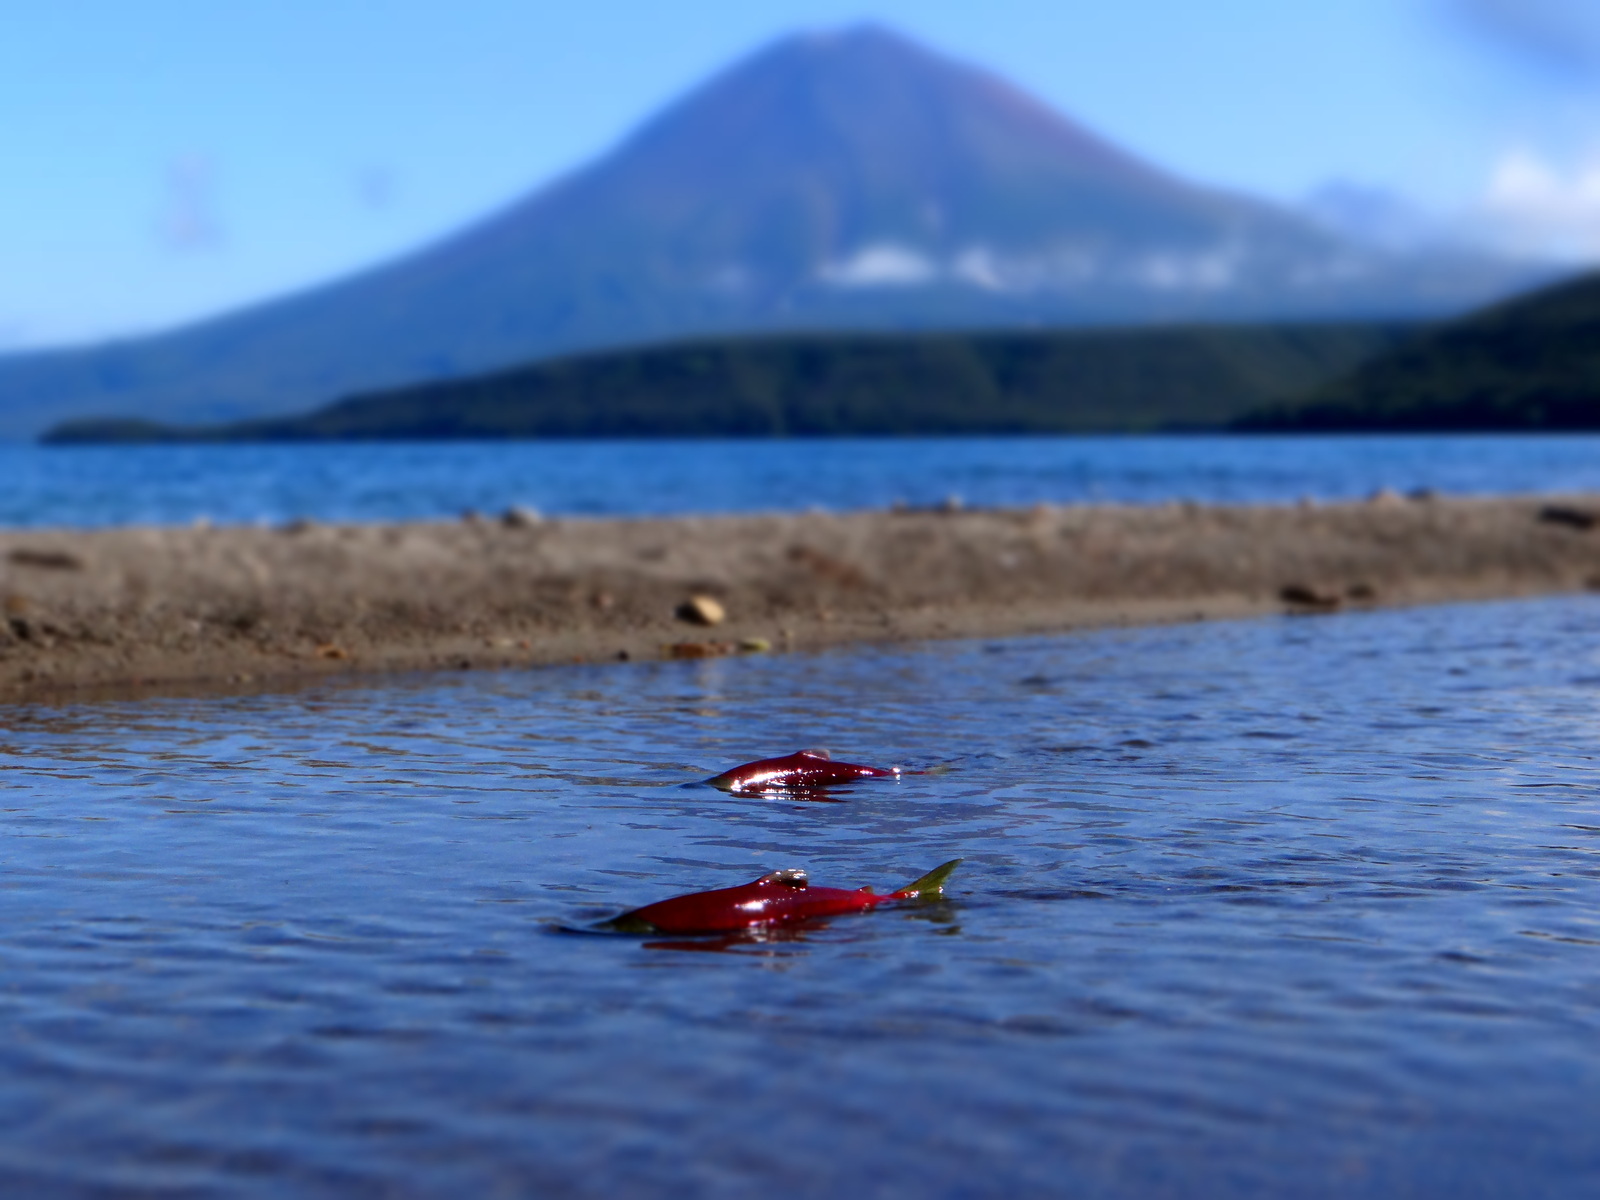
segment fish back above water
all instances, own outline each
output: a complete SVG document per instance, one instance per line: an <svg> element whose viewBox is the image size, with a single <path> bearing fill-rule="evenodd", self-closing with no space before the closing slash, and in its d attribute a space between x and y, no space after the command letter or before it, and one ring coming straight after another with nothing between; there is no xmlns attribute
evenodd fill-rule
<svg viewBox="0 0 1600 1200"><path fill-rule="evenodd" d="M770 790L802 790L849 783L868 778L896 778L902 773L898 767L882 768L836 761L824 750L802 750L792 754L745 763L708 780L711 785L730 792Z"/></svg>

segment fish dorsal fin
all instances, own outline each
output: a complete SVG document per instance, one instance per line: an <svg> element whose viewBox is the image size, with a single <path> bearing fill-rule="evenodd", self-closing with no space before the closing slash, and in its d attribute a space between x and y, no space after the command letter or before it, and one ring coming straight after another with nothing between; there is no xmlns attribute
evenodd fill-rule
<svg viewBox="0 0 1600 1200"><path fill-rule="evenodd" d="M821 748L811 748L807 749L803 749L797 752L799 756L814 758L826 761L831 761L831 755L828 750Z"/></svg>
<svg viewBox="0 0 1600 1200"><path fill-rule="evenodd" d="M795 889L805 889L808 885L808 875L803 869L795 868L787 868L772 872L760 878L757 883L771 883Z"/></svg>

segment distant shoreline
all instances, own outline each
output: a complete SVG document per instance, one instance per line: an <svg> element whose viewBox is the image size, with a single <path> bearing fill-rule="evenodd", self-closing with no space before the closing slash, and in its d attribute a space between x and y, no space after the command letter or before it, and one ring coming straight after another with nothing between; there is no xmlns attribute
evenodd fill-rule
<svg viewBox="0 0 1600 1200"><path fill-rule="evenodd" d="M41 435L46 444L204 443L566 438L857 436L1147 432L1222 429L1245 414L1304 395L1384 351L1411 342L1421 327L1398 321L1287 321L1270 323L925 332L843 331L710 337L598 351L354 395L307 412L216 424L180 425L110 414L61 422Z"/></svg>
<svg viewBox="0 0 1600 1200"><path fill-rule="evenodd" d="M245 685L354 672L697 657L933 638L1044 634L1083 628L1432 603L1576 591L1600 585L1600 495L1567 498L1407 499L1387 492L1362 503L1285 506L1041 506L1019 510L933 510L621 520L513 519L394 524L0 532L0 701L103 689ZM716 606L686 607L699 595Z"/></svg>

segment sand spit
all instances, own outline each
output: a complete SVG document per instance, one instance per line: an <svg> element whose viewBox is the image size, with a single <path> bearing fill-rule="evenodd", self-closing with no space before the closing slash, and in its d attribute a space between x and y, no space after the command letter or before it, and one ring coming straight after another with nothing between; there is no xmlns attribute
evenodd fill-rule
<svg viewBox="0 0 1600 1200"><path fill-rule="evenodd" d="M20 699L68 689L246 683L341 672L707 656L815 647L832 643L1019 634L1101 626L1568 592L1600 585L1600 497L1459 499L1384 495L1366 502L1319 506L1087 506L631 520L542 519L518 510L504 519L398 524L6 532L0 535L0 699Z"/></svg>

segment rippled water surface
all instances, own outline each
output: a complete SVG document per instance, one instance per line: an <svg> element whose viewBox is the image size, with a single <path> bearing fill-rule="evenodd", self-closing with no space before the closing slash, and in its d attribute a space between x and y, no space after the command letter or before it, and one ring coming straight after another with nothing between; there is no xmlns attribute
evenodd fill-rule
<svg viewBox="0 0 1600 1200"><path fill-rule="evenodd" d="M1242 503L1361 497L1380 487L1474 493L1600 490L1600 435L1462 435L1268 437L1210 436L893 438L880 439L386 443L114 447L47 447L0 443L0 526L98 526L140 523L281 521L297 517L365 521L452 517L467 509L494 512L516 502L563 514L624 515L886 507L897 500L924 506L957 494L970 504L1024 506L1038 502L1160 502L1175 499Z"/></svg>
<svg viewBox="0 0 1600 1200"><path fill-rule="evenodd" d="M1581 1196L1600 1186L1600 604L1574 599L761 659L420 676L265 695L3 709L0 1190L77 1194L425 1196ZM948 902L840 918L791 939L722 946L556 933L668 895L801 865L818 884L893 886L960 854ZM730 797L690 783L739 760L821 744L847 758L949 769L849 791L838 804Z"/></svg>

